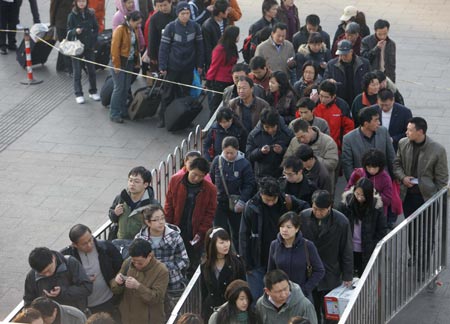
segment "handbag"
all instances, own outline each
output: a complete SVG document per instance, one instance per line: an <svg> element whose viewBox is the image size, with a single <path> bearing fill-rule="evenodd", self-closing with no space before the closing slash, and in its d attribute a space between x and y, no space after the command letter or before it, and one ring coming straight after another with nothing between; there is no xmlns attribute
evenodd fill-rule
<svg viewBox="0 0 450 324"><path fill-rule="evenodd" d="M309 251L307 245L308 240L306 239L304 239L304 244L306 259L307 266L306 267L306 276L308 279L312 276L313 272L313 268L310 262L309 253Z"/></svg>
<svg viewBox="0 0 450 324"><path fill-rule="evenodd" d="M59 51L63 54L69 56L79 56L83 54L84 50L84 45L81 41L76 38L72 41L68 40L68 33L65 39L62 40L59 46Z"/></svg>
<svg viewBox="0 0 450 324"><path fill-rule="evenodd" d="M223 157L219 156L219 169L222 181L226 194L228 198L228 206L229 210L234 212L235 206L239 200L240 196L238 195L230 195L228 190L224 175L223 173L222 158Z"/></svg>

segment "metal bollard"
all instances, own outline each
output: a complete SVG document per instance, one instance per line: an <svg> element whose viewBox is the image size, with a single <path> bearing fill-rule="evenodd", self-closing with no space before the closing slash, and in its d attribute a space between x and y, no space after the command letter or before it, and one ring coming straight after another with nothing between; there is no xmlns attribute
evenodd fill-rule
<svg viewBox="0 0 450 324"><path fill-rule="evenodd" d="M28 28L24 28L24 39L25 47L26 61L27 79L24 81L19 82L22 84L28 85L32 85L39 84L43 82L43 80L36 80L33 78L32 67L31 49L30 46L30 32Z"/></svg>

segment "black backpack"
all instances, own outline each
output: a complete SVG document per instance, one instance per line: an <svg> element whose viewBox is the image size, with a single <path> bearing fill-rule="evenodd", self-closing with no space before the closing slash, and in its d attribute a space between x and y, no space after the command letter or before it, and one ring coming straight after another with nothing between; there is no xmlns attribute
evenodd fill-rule
<svg viewBox="0 0 450 324"><path fill-rule="evenodd" d="M255 54L256 48L259 43L259 38L257 32L256 34L248 35L245 39L243 43L243 46L241 50L244 60L247 64L248 64Z"/></svg>

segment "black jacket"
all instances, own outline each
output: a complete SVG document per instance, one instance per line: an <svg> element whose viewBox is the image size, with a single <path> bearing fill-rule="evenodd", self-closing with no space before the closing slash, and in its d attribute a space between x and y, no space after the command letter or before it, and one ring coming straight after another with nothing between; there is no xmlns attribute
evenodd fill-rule
<svg viewBox="0 0 450 324"><path fill-rule="evenodd" d="M229 136L233 136L237 138L239 142L239 150L243 152L245 151L248 133L237 118L233 118L233 122L231 126L226 130L216 121L214 122L209 130L205 139L203 142L203 155L208 161L212 161L214 157L220 155L222 151L222 142L225 137Z"/></svg>
<svg viewBox="0 0 450 324"><path fill-rule="evenodd" d="M272 28L274 24L278 22L278 19L274 18L269 22L263 17L257 21L250 26L249 31L249 35L253 35L255 34L266 27L268 27Z"/></svg>
<svg viewBox="0 0 450 324"><path fill-rule="evenodd" d="M379 109L380 121L381 125L388 128L389 134L393 141L394 150L397 152L398 147L398 143L402 137L406 137L406 131L408 122L412 117L412 113L410 109L398 103L394 103L392 110L390 121L389 125L383 125L381 115L382 117L382 112L381 108L377 105L375 106Z"/></svg>
<svg viewBox="0 0 450 324"><path fill-rule="evenodd" d="M97 21L93 9L86 9L84 14L82 14L73 10L68 16L67 25L68 39L72 40L76 37L83 43L86 49L92 49L96 43L99 29ZM82 31L81 34L76 34L76 29L81 27Z"/></svg>
<svg viewBox="0 0 450 324"><path fill-rule="evenodd" d="M297 52L301 44L307 44L309 37L309 33L305 25L304 24L296 34L294 34L292 42L294 47L294 50ZM328 49L330 49L330 37L328 33L322 30L322 28L319 24L318 31L320 33L327 48Z"/></svg>
<svg viewBox="0 0 450 324"><path fill-rule="evenodd" d="M176 19L177 18L174 7L169 14L165 14L160 11L158 11L151 17L149 25L148 40L148 56L153 60L158 60L159 51L162 33L167 24Z"/></svg>
<svg viewBox="0 0 450 324"><path fill-rule="evenodd" d="M203 37L204 41L205 57L205 69L208 70L211 63L212 52L222 35L220 27L213 17L210 17L203 23L202 28ZM224 27L224 31L228 24L227 19L224 19L223 21Z"/></svg>

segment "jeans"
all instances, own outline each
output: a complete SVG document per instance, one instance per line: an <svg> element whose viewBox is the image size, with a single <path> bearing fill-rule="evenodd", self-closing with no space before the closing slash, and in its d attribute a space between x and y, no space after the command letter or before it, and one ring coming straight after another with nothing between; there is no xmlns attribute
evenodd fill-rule
<svg viewBox="0 0 450 324"><path fill-rule="evenodd" d="M255 268L250 271L248 271L246 275L249 286L252 294L253 300L256 304L257 299L262 296L264 292L264 284L263 280L266 273L266 267L257 267L259 268Z"/></svg>
<svg viewBox="0 0 450 324"><path fill-rule="evenodd" d="M128 93L131 83L131 74L121 71L120 70L117 74L114 69L111 69L111 73L114 85L110 106L110 118L117 118L128 115L128 110L126 104ZM133 71L134 65L134 60L128 60L126 66L123 70L129 71Z"/></svg>
<svg viewBox="0 0 450 324"><path fill-rule="evenodd" d="M0 29L16 30L16 26L19 21L19 5L16 1L11 3L3 1L0 1ZM0 32L0 48L6 48L7 46L6 39L8 35L8 46L16 46L16 32Z"/></svg>
<svg viewBox="0 0 450 324"><path fill-rule="evenodd" d="M74 80L74 91L76 97L83 96L83 92L81 82L81 61L72 57L73 76ZM97 93L96 82L96 73L95 68L93 64L84 62L87 68L89 78L89 82L90 86L89 93L93 94ZM84 52L81 57L83 57L87 60L94 61L94 53L92 49L87 49L85 48Z"/></svg>

